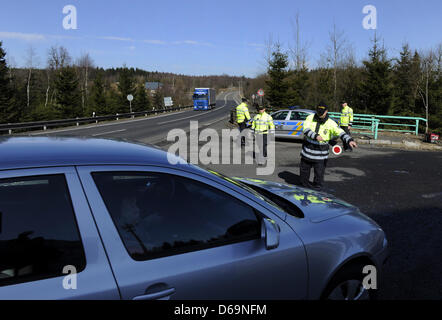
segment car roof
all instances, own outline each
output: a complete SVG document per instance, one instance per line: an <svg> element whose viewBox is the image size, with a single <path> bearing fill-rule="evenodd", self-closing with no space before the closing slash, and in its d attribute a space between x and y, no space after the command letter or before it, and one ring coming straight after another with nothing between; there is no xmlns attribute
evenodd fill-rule
<svg viewBox="0 0 442 320"><path fill-rule="evenodd" d="M168 157L168 153L156 147L128 142L105 139L75 138L49 137L13 137L9 138L0 138L0 170L18 169L42 167L81 165L151 165L172 166L169 162ZM182 158L175 157L180 160L177 165L183 165L190 167ZM169 158L176 156L169 154Z"/></svg>

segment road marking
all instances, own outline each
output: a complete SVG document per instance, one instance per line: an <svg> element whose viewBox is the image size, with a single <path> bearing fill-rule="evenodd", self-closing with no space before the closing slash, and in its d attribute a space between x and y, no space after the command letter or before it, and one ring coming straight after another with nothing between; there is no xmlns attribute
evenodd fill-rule
<svg viewBox="0 0 442 320"><path fill-rule="evenodd" d="M122 130L118 130L101 133L91 135L94 137L98 136L105 135L113 133L122 132L127 130L125 129L120 129Z"/></svg>
<svg viewBox="0 0 442 320"><path fill-rule="evenodd" d="M436 193L426 194L422 195L422 197L428 199L437 197L442 196L442 192L438 192L440 193Z"/></svg>
<svg viewBox="0 0 442 320"><path fill-rule="evenodd" d="M116 125L123 125L129 123L137 122L142 121L151 120L163 117L184 113L189 111L179 111L181 112L169 113L171 114L160 115L152 117L148 117L141 119L119 121L117 121L113 123L101 124L90 125L88 126L75 128L56 130L48 130L43 132L35 133L29 133L30 136L39 135L43 135L62 132L66 132L78 130L84 130L97 128Z"/></svg>

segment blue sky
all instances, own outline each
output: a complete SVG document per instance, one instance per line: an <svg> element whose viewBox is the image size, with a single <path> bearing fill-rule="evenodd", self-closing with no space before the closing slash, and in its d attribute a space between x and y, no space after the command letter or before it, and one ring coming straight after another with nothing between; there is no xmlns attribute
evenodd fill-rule
<svg viewBox="0 0 442 320"><path fill-rule="evenodd" d="M334 22L338 29L344 31L345 37L355 50L356 55L360 60L366 56L374 31L362 28L363 13L362 8L367 5L374 5L377 9L377 32L384 40L390 56L397 55L403 42L408 41L412 48L427 49L442 43L442 1L438 0L277 0L270 1L228 0L129 0L125 1L81 0L2 0L0 15L0 40L17 67L23 66L28 46L34 46L39 58L39 67L45 67L48 48L54 45L64 45L74 58L86 53L90 54L96 65L105 68L126 65L153 71L171 72L195 75L224 74L254 76L263 71L264 44L270 34L287 48L294 43L294 34L291 22L299 11L301 31L301 42L308 42L308 58L310 66L315 66L328 44L330 31ZM65 30L62 23L64 16L63 7L72 4L77 8L78 30Z"/></svg>

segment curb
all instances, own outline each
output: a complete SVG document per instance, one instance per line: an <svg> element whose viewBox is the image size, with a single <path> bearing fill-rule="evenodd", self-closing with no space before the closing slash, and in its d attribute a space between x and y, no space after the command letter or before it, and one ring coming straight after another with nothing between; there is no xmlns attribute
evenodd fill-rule
<svg viewBox="0 0 442 320"><path fill-rule="evenodd" d="M408 150L412 150L433 151L442 151L442 146L439 146L426 143L418 142L403 140L402 142L398 141L384 140L373 140L355 139L356 143L363 145L370 145L384 147L386 146L394 148L398 148Z"/></svg>

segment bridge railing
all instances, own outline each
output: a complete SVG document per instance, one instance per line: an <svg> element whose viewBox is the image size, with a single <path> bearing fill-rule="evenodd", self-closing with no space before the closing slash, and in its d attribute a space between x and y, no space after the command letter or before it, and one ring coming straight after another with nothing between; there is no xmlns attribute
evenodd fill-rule
<svg viewBox="0 0 442 320"><path fill-rule="evenodd" d="M46 130L49 128L59 127L63 127L73 125L79 126L80 124L97 123L101 121L118 120L121 118L134 118L138 116L146 116L154 114L158 114L186 109L193 107L194 106L184 106L182 107L176 107L164 109L152 110L120 114L93 117L85 118L65 119L45 121L28 122L18 123L0 124L0 133L7 131L10 134L12 134L14 130L25 131L32 129L39 129Z"/></svg>
<svg viewBox="0 0 442 320"><path fill-rule="evenodd" d="M357 118L362 119L379 119L379 124L378 132L393 132L412 133L417 136L419 133L419 128L420 124L428 122L425 118L417 117L395 116L374 115L364 114L354 114L355 120L357 116ZM328 113L336 119L339 120L340 116L340 112L330 112Z"/></svg>

